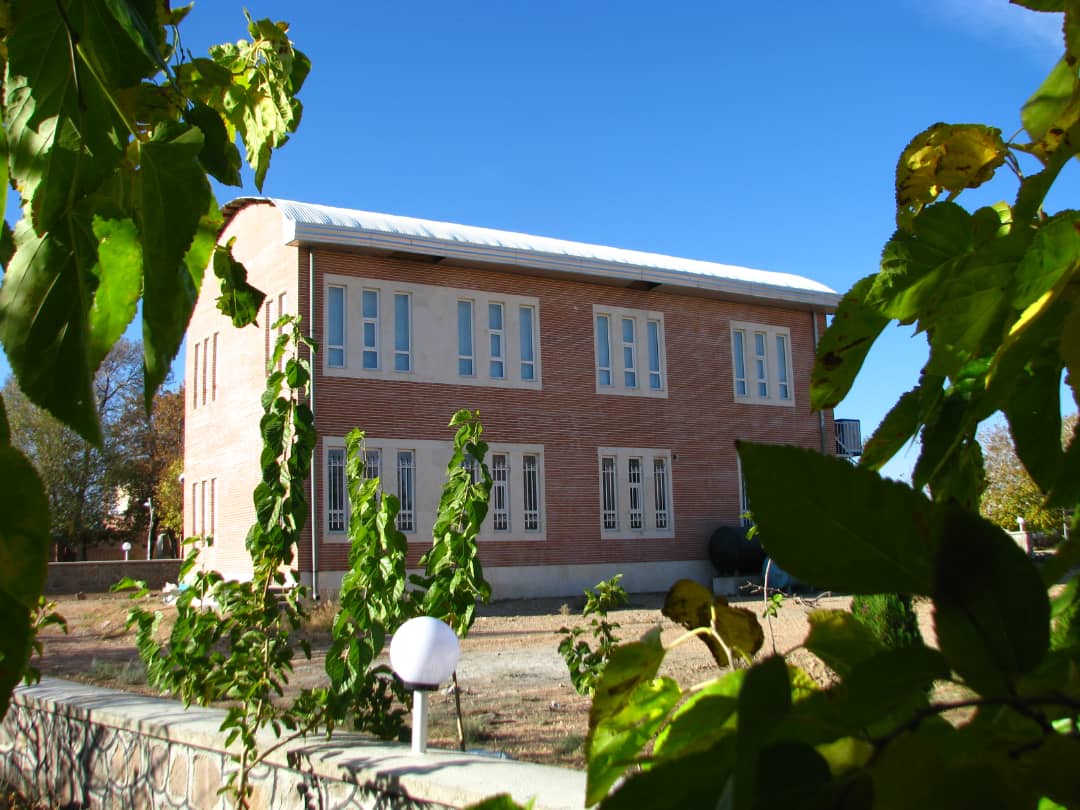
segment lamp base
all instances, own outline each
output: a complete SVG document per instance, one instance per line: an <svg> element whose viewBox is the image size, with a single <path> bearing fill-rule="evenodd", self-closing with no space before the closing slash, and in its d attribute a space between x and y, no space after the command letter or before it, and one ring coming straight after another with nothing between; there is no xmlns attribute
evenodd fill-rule
<svg viewBox="0 0 1080 810"><path fill-rule="evenodd" d="M412 740L411 751L415 754L425 754L427 750L427 742L429 718L428 703L428 691L414 690L413 707Z"/></svg>

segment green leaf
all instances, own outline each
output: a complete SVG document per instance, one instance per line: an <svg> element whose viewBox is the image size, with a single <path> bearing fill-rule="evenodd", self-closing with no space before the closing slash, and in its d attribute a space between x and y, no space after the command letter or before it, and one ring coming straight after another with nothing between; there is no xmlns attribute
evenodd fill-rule
<svg viewBox="0 0 1080 810"><path fill-rule="evenodd" d="M1080 263L1080 233L1077 229L1080 225L1080 214L1074 211L1066 211L1056 215L1038 228L1016 268L1011 287L1011 305L1021 311L1027 308L1056 286L1063 276L1075 274Z"/></svg>
<svg viewBox="0 0 1080 810"><path fill-rule="evenodd" d="M1076 97L1077 85L1077 73L1075 63L1071 64L1064 56L1050 72L1042 84L1021 109L1021 122L1031 139L1034 153L1044 159L1061 145L1063 133L1076 123L1080 108Z"/></svg>
<svg viewBox="0 0 1080 810"><path fill-rule="evenodd" d="M142 249L135 223L130 219L106 219L95 215L93 222L93 232L98 241L98 263L93 269L98 281L89 315L89 354L91 367L96 368L125 330L136 314L138 301L142 291Z"/></svg>
<svg viewBox="0 0 1080 810"><path fill-rule="evenodd" d="M16 251L6 269L0 289L0 339L21 388L33 401L73 428L86 439L95 443L101 439L92 384L92 371L88 366L87 294L80 265L87 258L53 234L39 237L25 217L16 226L15 239Z"/></svg>
<svg viewBox="0 0 1080 810"><path fill-rule="evenodd" d="M532 810L535 802L531 800L525 805L518 804L510 794L501 793L485 799L477 803L468 806L467 810Z"/></svg>
<svg viewBox="0 0 1080 810"><path fill-rule="evenodd" d="M1004 163L1007 150L998 129L977 124L965 124L953 125L938 123L925 130L914 138L902 152L896 170L896 202L898 211L905 209L916 210L935 201L942 192L958 192L964 189L977 187L991 178L998 167Z"/></svg>
<svg viewBox="0 0 1080 810"><path fill-rule="evenodd" d="M660 763L641 773L634 774L600 805L601 810L698 810L730 807L731 795L730 775L733 757L732 745L722 746L711 750Z"/></svg>
<svg viewBox="0 0 1080 810"><path fill-rule="evenodd" d="M950 670L943 655L936 650L923 646L911 646L897 649L882 650L859 662L845 679L830 701L830 713L854 734L889 719L889 730L907 720L913 712L926 706L928 691L935 681L948 679Z"/></svg>
<svg viewBox="0 0 1080 810"><path fill-rule="evenodd" d="M232 237L226 245L218 245L215 249L213 257L214 272L220 283L221 292L217 302L218 309L232 320L234 326L239 328L255 322L260 312L265 295L247 282L247 272L245 266L233 258L231 251L236 237Z"/></svg>
<svg viewBox="0 0 1080 810"><path fill-rule="evenodd" d="M811 408L821 410L834 407L846 396L874 342L890 320L865 301L876 277L872 274L857 282L842 299L831 323L818 344L815 364L811 377Z"/></svg>
<svg viewBox="0 0 1080 810"><path fill-rule="evenodd" d="M829 764L822 755L809 745L794 741L781 741L764 747L759 755L753 795L755 807L771 808L782 807L818 808L828 810L832 807L832 780ZM782 762L783 778L777 779L777 764Z"/></svg>
<svg viewBox="0 0 1080 810"><path fill-rule="evenodd" d="M653 753L653 761L681 757L691 753L711 748L723 738L734 734L739 692L747 670L734 670L715 680L696 692L673 713L669 722L658 734Z"/></svg>
<svg viewBox="0 0 1080 810"><path fill-rule="evenodd" d="M155 5L149 0L103 0L108 11L127 35L145 60L159 70L168 73L168 67L162 58L160 49L163 44L163 38L160 34L160 27L157 23ZM122 52L116 54L112 61L121 61L121 56L129 64L139 64L128 55L125 48ZM140 67L141 71L139 78L149 71L147 67ZM159 33L156 37L150 26L151 21Z"/></svg>
<svg viewBox="0 0 1080 810"><path fill-rule="evenodd" d="M773 742L773 735L792 709L791 688L784 659L779 656L771 656L753 667L747 672L738 699L738 739L736 752L734 806L740 808L752 806L752 798L757 787L760 751L766 745Z"/></svg>
<svg viewBox="0 0 1080 810"><path fill-rule="evenodd" d="M807 449L740 442L738 448L753 513L768 553L790 574L817 587L854 593L899 593L930 594L933 586L936 517L931 503L922 495L901 484L880 478L876 473ZM844 493L844 509L834 508L836 493Z"/></svg>
<svg viewBox="0 0 1080 810"><path fill-rule="evenodd" d="M199 155L200 162L207 172L221 183L233 186L242 186L242 181L240 171L241 157L238 149L230 137L220 114L205 104L197 103L190 108L184 111L184 121L200 129L204 137L204 143Z"/></svg>
<svg viewBox="0 0 1080 810"><path fill-rule="evenodd" d="M846 610L813 610L806 616L811 627L803 646L822 660L842 678L847 678L856 666L882 651L882 645L866 625Z"/></svg>
<svg viewBox="0 0 1080 810"><path fill-rule="evenodd" d="M1032 478L1043 492L1051 491L1056 483L1062 466L1060 391L1061 368L1055 358L1048 363L1031 364L1013 389L1013 393L1004 408L1017 454Z"/></svg>
<svg viewBox="0 0 1080 810"><path fill-rule="evenodd" d="M209 184L198 160L203 143L202 131L192 127L162 126L155 132L154 139L140 146L140 167L136 182L136 199L139 210L144 262L144 351L148 402L169 371L169 367L179 348L198 293L201 276L196 280L186 259L198 233L208 230L203 222L207 211L216 212ZM209 261L208 252L202 259L199 274Z"/></svg>
<svg viewBox="0 0 1080 810"><path fill-rule="evenodd" d="M1075 766L1080 760L1080 740L1074 737L1057 734L1052 734L1045 737L1037 748L1020 758L1020 768L1026 782L1030 785L1032 792L1043 795L1066 806L1074 807L1080 804L1080 780Z"/></svg>
<svg viewBox="0 0 1080 810"><path fill-rule="evenodd" d="M731 607L723 596L714 596L710 590L692 580L684 579L675 583L666 595L662 613L689 630L712 627L730 648L742 652L748 661L764 644L764 632L754 612L744 608ZM724 649L710 634L699 637L709 650L720 667L732 666Z"/></svg>
<svg viewBox="0 0 1080 810"><path fill-rule="evenodd" d="M623 773L631 766L660 729L670 712L681 698L681 691L677 683L669 678L656 678L639 684L632 693L630 702L619 712L608 715L594 727L590 724L590 733L587 748L588 760L586 801L589 805L600 800Z"/></svg>
<svg viewBox="0 0 1080 810"><path fill-rule="evenodd" d="M918 386L902 395L881 422L869 440L865 443L859 465L877 471L905 445L916 437L927 417L939 404L943 395L942 386L944 378L923 375Z"/></svg>
<svg viewBox="0 0 1080 810"><path fill-rule="evenodd" d="M1015 679L1039 666L1049 647L1049 602L1038 572L1011 538L991 523L952 504L946 504L944 530L936 565L934 598L935 608L934 620L940 648L952 668L980 693L995 695L1005 692Z"/></svg>

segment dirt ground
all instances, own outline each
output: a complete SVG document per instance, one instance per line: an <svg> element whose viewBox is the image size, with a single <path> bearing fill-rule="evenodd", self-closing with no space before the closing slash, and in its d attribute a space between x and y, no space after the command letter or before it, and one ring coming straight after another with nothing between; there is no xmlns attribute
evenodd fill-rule
<svg viewBox="0 0 1080 810"><path fill-rule="evenodd" d="M559 628L586 623L580 616L582 599L507 600L484 607L463 645L457 672L469 748L500 752L517 759L583 768L589 699L575 693L564 662L558 652ZM134 636L124 628L129 599L119 595L97 595L84 599L69 597L61 599L57 610L66 617L71 631L66 635L52 627L43 634L45 654L36 664L44 674L151 694L135 649ZM760 654L785 653L824 685L830 681L830 672L820 661L799 647L807 632L807 613L814 608L848 609L851 597L825 595L790 596L765 631L766 642ZM682 629L660 614L663 594L635 594L628 608L612 612L610 618L621 625L617 633L623 641L635 640L658 624L665 645L682 635ZM661 671L687 686L713 678L719 673L704 645L693 639L668 653ZM431 746L451 748L457 745L452 695L438 691L431 697ZM298 688L325 684L324 661L327 640L315 630L311 662L300 657L290 686ZM762 615L761 596L732 599L734 603ZM933 637L927 605L919 605L920 623L929 642ZM168 615L169 609L157 595L149 597ZM318 611L329 617L331 610L323 605Z"/></svg>

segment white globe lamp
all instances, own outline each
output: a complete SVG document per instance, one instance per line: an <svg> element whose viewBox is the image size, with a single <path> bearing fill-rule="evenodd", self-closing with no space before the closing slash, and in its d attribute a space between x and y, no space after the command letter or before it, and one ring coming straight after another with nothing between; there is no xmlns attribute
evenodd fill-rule
<svg viewBox="0 0 1080 810"><path fill-rule="evenodd" d="M390 647L390 662L394 671L406 686L414 690L412 741L412 752L419 754L426 753L428 722L428 692L434 690L453 673L460 656L460 646L456 634L446 623L432 617L422 616L407 621L394 634Z"/></svg>

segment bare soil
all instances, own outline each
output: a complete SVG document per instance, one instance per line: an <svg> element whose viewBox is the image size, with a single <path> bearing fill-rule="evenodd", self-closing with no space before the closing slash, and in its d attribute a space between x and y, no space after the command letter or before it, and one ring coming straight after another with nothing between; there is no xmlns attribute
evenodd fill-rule
<svg viewBox="0 0 1080 810"><path fill-rule="evenodd" d="M457 671L468 747L500 752L517 759L583 768L583 744L587 730L589 699L576 694L557 648L561 627L582 624L580 599L505 600L485 607L464 642ZM130 600L121 595L97 595L87 598L64 597L57 609L68 620L69 634L50 627L42 634L46 653L36 664L44 674L154 695L135 649L134 634L124 628ZM764 620L766 641L760 657L779 651L825 686L833 679L823 662L799 647L808 629L806 615L814 608L849 609L851 597L826 595L788 597L772 622ZM610 613L622 641L634 640L659 624L665 645L677 639L684 630L660 614L663 594L634 594L630 607ZM669 652L660 671L687 686L716 677L718 670L704 645L693 639ZM313 654L311 662L300 657L290 686L297 689L325 684L324 661L328 638L318 627L328 625L331 607L318 606L312 630ZM431 698L431 747L453 748L458 744L452 694L437 692ZM919 605L920 623L929 643L933 640L928 604ZM731 601L762 616L762 603L759 595ZM159 604L167 623L170 609L157 594L147 598Z"/></svg>

